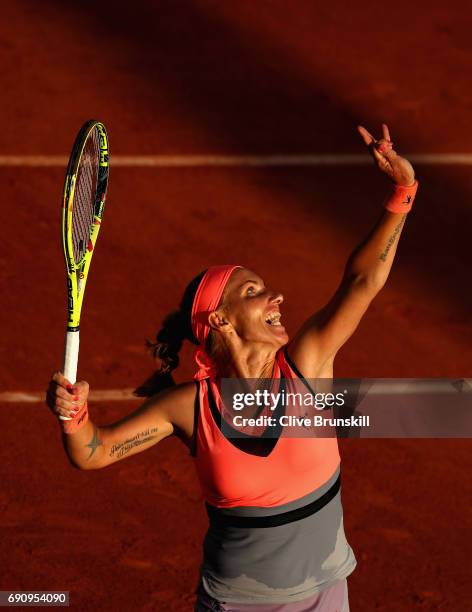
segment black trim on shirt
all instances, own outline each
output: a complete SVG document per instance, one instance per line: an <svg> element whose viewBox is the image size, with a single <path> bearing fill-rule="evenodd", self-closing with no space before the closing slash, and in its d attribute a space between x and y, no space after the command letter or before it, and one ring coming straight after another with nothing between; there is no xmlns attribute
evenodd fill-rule
<svg viewBox="0 0 472 612"><path fill-rule="evenodd" d="M284 427L280 423L280 416L285 413L285 407L282 402L276 409L273 415L277 423L274 427L268 426L260 436L253 436L244 433L234 428L225 420L225 431L222 430L222 416L217 406L211 387L206 379L210 410L214 421L220 431L223 435L233 446L246 453L259 456L268 456L276 446ZM286 383L283 373L281 373L282 388L285 388Z"/></svg>
<svg viewBox="0 0 472 612"><path fill-rule="evenodd" d="M336 496L340 489L340 474L337 479L326 492L317 499L305 506L281 513L276 515L262 516L244 516L230 515L221 513L219 508L206 503L206 510L212 525L223 527L264 528L274 527L297 521L312 515L320 510L324 507Z"/></svg>

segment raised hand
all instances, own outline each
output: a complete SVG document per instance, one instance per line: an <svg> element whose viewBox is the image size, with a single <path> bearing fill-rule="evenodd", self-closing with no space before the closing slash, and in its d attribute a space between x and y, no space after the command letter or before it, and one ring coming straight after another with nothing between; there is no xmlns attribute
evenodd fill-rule
<svg viewBox="0 0 472 612"><path fill-rule="evenodd" d="M414 183L415 179L414 169L408 160L398 155L393 148L393 143L391 140L389 130L387 124L382 124L383 137L377 141L363 126L356 126L365 143L368 147L379 169L386 174L398 185L410 186Z"/></svg>

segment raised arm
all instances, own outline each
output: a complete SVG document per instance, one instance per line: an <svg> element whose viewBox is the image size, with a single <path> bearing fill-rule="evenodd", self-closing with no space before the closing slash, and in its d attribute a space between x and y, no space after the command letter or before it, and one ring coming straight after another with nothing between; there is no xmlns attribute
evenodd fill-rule
<svg viewBox="0 0 472 612"><path fill-rule="evenodd" d="M379 219L367 236L354 250L348 258L342 279L334 295L328 303L306 321L289 346L289 354L306 377L324 376L320 372L329 371L329 366L338 350L354 332L371 302L386 282L396 253L398 243L407 215L384 210ZM394 151L387 125L383 125L383 138L377 141L365 128L359 126L358 130L372 154L377 165L396 185L409 186L414 185L415 181L414 171L410 163Z"/></svg>
<svg viewBox="0 0 472 612"><path fill-rule="evenodd" d="M164 391L144 403L134 412L115 423L104 426L97 426L90 418L85 425L75 433L63 435L64 447L71 462L80 469L99 469L149 448L175 432L187 439L191 438L193 426L193 408L196 389L194 383L186 383ZM88 398L89 386L85 381L79 382L73 386L58 372L53 375L49 389L47 403L56 415L75 416L72 412L84 404Z"/></svg>

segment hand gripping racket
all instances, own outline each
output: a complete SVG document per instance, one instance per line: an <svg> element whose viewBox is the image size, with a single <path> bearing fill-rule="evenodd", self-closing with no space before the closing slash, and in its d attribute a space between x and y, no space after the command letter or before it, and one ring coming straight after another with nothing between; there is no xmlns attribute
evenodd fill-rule
<svg viewBox="0 0 472 612"><path fill-rule="evenodd" d="M67 307L68 314L63 367L64 375L73 385L76 381L79 347L79 330L81 310L87 278L103 215L109 174L109 154L107 133L104 124L91 119L83 125L77 136L73 146L65 178L62 217L62 237L66 265L68 302ZM70 420L61 415L62 420Z"/></svg>

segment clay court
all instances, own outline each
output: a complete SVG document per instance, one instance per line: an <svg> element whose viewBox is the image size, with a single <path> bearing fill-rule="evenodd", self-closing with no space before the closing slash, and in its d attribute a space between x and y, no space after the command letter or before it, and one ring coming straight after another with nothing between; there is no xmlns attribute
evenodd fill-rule
<svg viewBox="0 0 472 612"><path fill-rule="evenodd" d="M420 191L404 231L390 279L335 362L337 377L472 377L471 304L472 149L470 140L471 76L471 10L468 3L352 3L335 0L328 3L267 1L79 2L19 0L2 3L0 78L2 128L0 175L5 229L0 260L2 292L1 392L44 393L51 373L61 365L66 315L64 266L60 240L60 207L66 158L79 126L92 116L106 123L110 139L111 169L105 217L90 275L81 326L79 373L96 390L132 389L153 372L153 362L144 350L144 338L153 336L166 312L176 307L187 281L211 264L238 262L252 269L285 295L284 318L289 332L326 303L338 285L347 256L377 220L389 184L370 161L355 126L360 123L375 133L387 122L398 153L415 156ZM179 439L168 439L147 452L97 472L75 470L68 464L55 418L42 402L1 402L2 444L0 450L0 590L69 590L72 610L191 610L207 520L191 458ZM471 511L471 440L341 440L345 528L359 565L348 581L352 611L465 610L472 597L470 574ZM91 417L99 424L110 423L138 407L135 400L92 402ZM187 380L194 371L188 346L176 380ZM465 154L460 164L450 154Z"/></svg>

